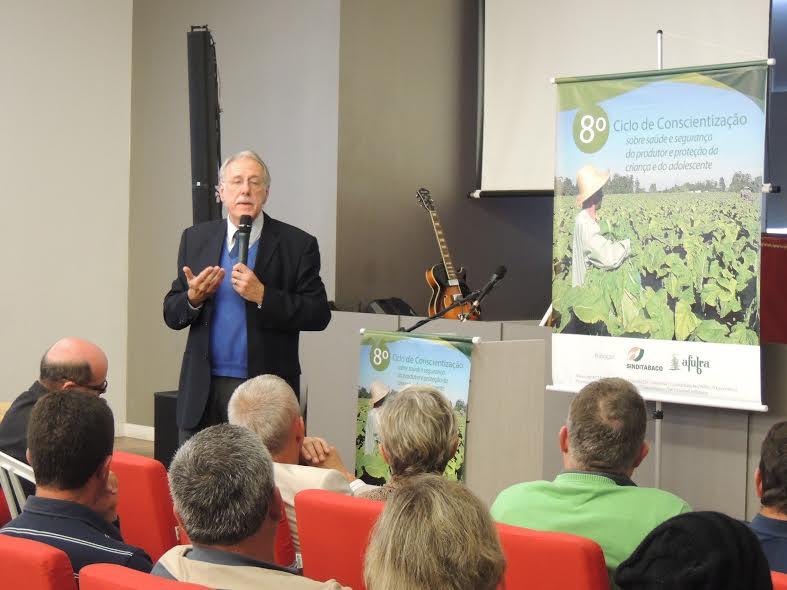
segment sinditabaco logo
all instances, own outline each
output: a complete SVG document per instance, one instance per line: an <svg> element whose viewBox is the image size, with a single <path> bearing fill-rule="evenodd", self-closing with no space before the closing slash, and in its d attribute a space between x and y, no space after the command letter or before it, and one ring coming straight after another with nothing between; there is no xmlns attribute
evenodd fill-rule
<svg viewBox="0 0 787 590"><path fill-rule="evenodd" d="M645 350L639 347L632 347L629 351L627 356L627 360L637 362L643 358Z"/></svg>
<svg viewBox="0 0 787 590"><path fill-rule="evenodd" d="M645 353L644 349L640 347L632 347L627 354L626 368L635 370L654 371L663 371L664 369L663 365L659 364L643 363L639 362L643 359Z"/></svg>

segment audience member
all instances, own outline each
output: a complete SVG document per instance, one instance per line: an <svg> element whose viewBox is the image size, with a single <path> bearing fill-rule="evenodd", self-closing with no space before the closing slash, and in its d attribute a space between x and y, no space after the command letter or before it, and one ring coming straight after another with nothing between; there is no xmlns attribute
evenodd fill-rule
<svg viewBox="0 0 787 590"><path fill-rule="evenodd" d="M368 590L420 590L428 588L459 590L491 590L497 587L503 577L505 561L495 526L487 509L477 497L462 485L434 474L423 474L409 477L391 494L372 533L365 559L364 577Z"/></svg>
<svg viewBox="0 0 787 590"><path fill-rule="evenodd" d="M98 346L85 340L70 337L59 340L47 350L41 360L39 377L28 390L17 397L8 410L0 423L0 451L9 455L18 460L26 462L27 436L27 428L32 408L41 397L50 391L75 389L96 395L104 394L107 386L106 379L108 364L106 356Z"/></svg>
<svg viewBox="0 0 787 590"><path fill-rule="evenodd" d="M230 399L228 407L229 423L250 429L266 447L273 457L275 482L281 495L296 552L300 551L294 500L296 494L305 489L322 489L349 495L369 488L346 468L336 450L325 443L322 439L305 437L305 428L295 393L285 380L275 375L262 375L246 381L237 388ZM311 461L312 465L300 464Z"/></svg>
<svg viewBox="0 0 787 590"><path fill-rule="evenodd" d="M787 573L787 422L783 421L772 426L762 443L760 463L755 473L756 490L761 503L761 507L750 526L759 539L772 570Z"/></svg>
<svg viewBox="0 0 787 590"><path fill-rule="evenodd" d="M649 533L630 557L621 563L617 570L615 583L623 590L771 590L772 586L768 563L755 536L744 523L718 512L695 512L676 516L666 521Z"/></svg>
<svg viewBox="0 0 787 590"><path fill-rule="evenodd" d="M112 524L117 518L117 481L110 472L114 438L114 422L111 410L103 400L94 395L79 391L46 393L33 407L28 428L28 457L36 478L37 486L35 496L29 497L21 514L1 529L0 533L42 542L64 551L70 559L75 575L86 565L97 563L112 563L147 572L152 568L151 560L143 550L124 543L119 530Z"/></svg>
<svg viewBox="0 0 787 590"><path fill-rule="evenodd" d="M170 487L177 522L185 530L193 544L176 546L163 555L151 573L162 577L201 584L214 588L249 590L316 588L339 589L339 584L332 580L324 583L297 576L290 570L274 565L274 541L280 516L280 498L274 482L271 456L254 434L245 428L228 424L220 424L201 431L188 440L176 453L169 470Z"/></svg>
<svg viewBox="0 0 787 590"><path fill-rule="evenodd" d="M644 439L647 417L645 402L631 383L620 378L607 378L586 385L571 402L567 422L559 431L559 444L563 459L564 470L552 481L537 481L517 484L501 492L493 504L491 513L498 522L540 530L564 532L591 538L602 547L608 568L613 571L636 547L651 530L666 519L690 510L688 504L672 494L658 489L637 487L631 479L634 470L647 455L648 446Z"/></svg>
<svg viewBox="0 0 787 590"><path fill-rule="evenodd" d="M391 470L391 479L384 486L367 491L359 495L374 500L386 500L407 479L415 475L426 473L442 474L450 460L456 452L459 440L454 410L444 396L435 388L424 385L408 385L383 406L380 418L380 451Z"/></svg>

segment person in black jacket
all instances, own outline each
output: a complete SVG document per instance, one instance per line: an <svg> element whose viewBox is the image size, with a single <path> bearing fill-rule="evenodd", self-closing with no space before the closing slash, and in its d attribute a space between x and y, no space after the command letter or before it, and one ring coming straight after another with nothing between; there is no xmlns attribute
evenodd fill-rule
<svg viewBox="0 0 787 590"><path fill-rule="evenodd" d="M262 211L269 195L270 177L267 167L257 154L251 151L242 151L225 160L220 171L219 194L228 212L228 218L194 225L183 232L178 255L178 274L164 300L164 321L172 329L190 328L180 375L177 415L180 443L207 426L227 421L227 403L234 389L246 379L262 374L274 374L283 378L299 393L298 339L300 330L323 330L331 318L324 286L319 274L320 258L317 240L306 232L270 217ZM252 218L247 264L239 263L236 233L244 214Z"/></svg>

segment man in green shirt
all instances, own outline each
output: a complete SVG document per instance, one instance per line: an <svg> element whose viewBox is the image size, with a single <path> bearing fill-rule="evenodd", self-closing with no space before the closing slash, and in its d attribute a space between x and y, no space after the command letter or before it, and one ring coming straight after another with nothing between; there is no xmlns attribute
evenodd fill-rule
<svg viewBox="0 0 787 590"><path fill-rule="evenodd" d="M637 487L631 479L633 472L646 456L649 448L644 439L647 419L646 405L634 385L621 378L607 378L587 384L572 401L566 425L559 431L559 443L563 458L564 470L552 481L525 482L510 487L500 493L491 508L492 516L499 522L538 530L564 532L589 538L597 542L603 550L611 578L617 565L629 556L648 533L664 521L678 514L692 510L688 504L671 493L658 489Z"/></svg>

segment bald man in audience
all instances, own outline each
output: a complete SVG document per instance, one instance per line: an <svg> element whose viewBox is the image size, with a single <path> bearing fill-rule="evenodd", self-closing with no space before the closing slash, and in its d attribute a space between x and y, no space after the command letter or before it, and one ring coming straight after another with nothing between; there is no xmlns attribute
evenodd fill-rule
<svg viewBox="0 0 787 590"><path fill-rule="evenodd" d="M335 449L320 439L305 437L305 428L295 393L285 379L272 375L261 375L245 382L236 389L229 401L228 410L229 423L250 429L261 440L273 457L275 482L281 493L296 552L300 552L298 532L294 504L295 495L303 489L324 489L348 495L359 494L373 488L355 477L346 467Z"/></svg>
<svg viewBox="0 0 787 590"><path fill-rule="evenodd" d="M563 471L552 481L536 481L517 484L501 492L491 507L492 516L499 522L538 530L570 533L592 539L603 549L608 569L613 573L622 560L627 558L651 530L669 518L692 510L688 504L669 492L653 488L638 487L631 479L634 471L646 457L649 448L645 438L647 415L645 403L633 384L621 378L606 378L587 384L571 402L567 422L559 431L559 444L563 459Z"/></svg>
<svg viewBox="0 0 787 590"><path fill-rule="evenodd" d="M78 390L98 396L106 392L108 363L105 353L95 344L79 338L67 337L58 341L47 350L41 360L39 377L28 390L17 397L12 404L0 423L0 451L9 455L20 461L26 462L27 436L28 421L33 408L37 401L49 391Z"/></svg>

